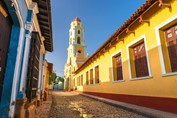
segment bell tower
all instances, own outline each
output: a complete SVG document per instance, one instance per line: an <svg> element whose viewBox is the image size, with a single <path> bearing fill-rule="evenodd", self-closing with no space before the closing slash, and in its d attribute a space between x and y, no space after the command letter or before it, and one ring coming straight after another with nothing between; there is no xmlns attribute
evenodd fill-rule
<svg viewBox="0 0 177 118"><path fill-rule="evenodd" d="M82 64L84 63L85 59L85 46L86 48L84 37L84 29L83 25L81 21L77 16L71 23L69 33L69 43L68 52L68 56L69 60L68 58L69 63L73 63L72 64L75 68L76 69Z"/></svg>
<svg viewBox="0 0 177 118"><path fill-rule="evenodd" d="M67 50L68 50L68 56L67 61L65 65L65 84L65 89L72 90L70 89L74 89L75 84L74 82L75 78L73 78L73 75L76 70L85 62L87 58L85 54L85 49L86 47L84 37L84 29L83 25L81 21L77 16L71 23L70 25L69 36L69 46Z"/></svg>
<svg viewBox="0 0 177 118"><path fill-rule="evenodd" d="M72 21L70 30L69 31L70 45L72 45L74 47L73 52L75 57L82 58L86 57L85 56L85 47L84 34L84 30L83 25L81 21L77 16L73 21Z"/></svg>

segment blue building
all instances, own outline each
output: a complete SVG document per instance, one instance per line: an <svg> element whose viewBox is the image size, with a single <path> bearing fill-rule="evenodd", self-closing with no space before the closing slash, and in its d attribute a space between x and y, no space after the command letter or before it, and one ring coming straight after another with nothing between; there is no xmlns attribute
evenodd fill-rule
<svg viewBox="0 0 177 118"><path fill-rule="evenodd" d="M22 118L27 117L33 117L35 111L35 107L40 104L43 97L43 89L42 85L43 79L43 62L45 58L46 52L53 52L52 29L50 0L0 0L0 118L5 118L17 116Z"/></svg>

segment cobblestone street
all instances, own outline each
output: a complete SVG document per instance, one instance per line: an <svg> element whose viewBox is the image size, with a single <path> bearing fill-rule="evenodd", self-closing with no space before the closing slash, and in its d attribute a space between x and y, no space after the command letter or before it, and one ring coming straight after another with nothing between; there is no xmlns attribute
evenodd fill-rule
<svg viewBox="0 0 177 118"><path fill-rule="evenodd" d="M79 117L88 118L147 118L147 116L144 116L140 114L129 111L116 107L112 106L102 102L89 98L76 94L78 93L72 92L53 92L52 98L52 102L50 114L50 118L81 118Z"/></svg>

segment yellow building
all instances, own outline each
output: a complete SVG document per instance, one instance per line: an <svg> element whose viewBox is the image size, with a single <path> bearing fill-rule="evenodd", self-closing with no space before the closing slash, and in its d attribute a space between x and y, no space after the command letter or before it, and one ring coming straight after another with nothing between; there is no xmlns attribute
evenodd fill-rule
<svg viewBox="0 0 177 118"><path fill-rule="evenodd" d="M44 100L47 100L48 94L48 90L51 89L49 83L49 78L52 73L53 69L53 64L48 62L46 61L48 60L44 60L44 64L43 75L43 86Z"/></svg>
<svg viewBox="0 0 177 118"><path fill-rule="evenodd" d="M177 113L177 0L147 0L119 29L118 28L103 45L77 69L73 75L69 75L75 80L73 86L77 86L77 91L118 101L125 102L138 105L161 110L171 112ZM72 72L75 71L71 69Z"/></svg>

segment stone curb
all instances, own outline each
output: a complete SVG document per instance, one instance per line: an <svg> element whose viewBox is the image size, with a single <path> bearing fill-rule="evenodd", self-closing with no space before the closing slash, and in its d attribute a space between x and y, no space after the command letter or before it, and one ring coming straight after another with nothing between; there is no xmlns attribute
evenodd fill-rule
<svg viewBox="0 0 177 118"><path fill-rule="evenodd" d="M121 107L122 108L130 111L135 112L144 116L146 116L152 118L177 118L177 114L166 112L162 111L149 108L135 105L126 103L113 100L108 99L95 96L87 94L82 93L78 93L81 95L92 98L99 101L112 105L117 107Z"/></svg>

